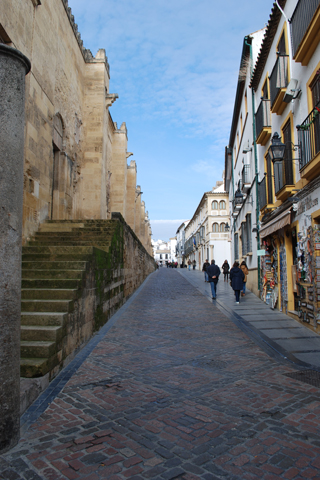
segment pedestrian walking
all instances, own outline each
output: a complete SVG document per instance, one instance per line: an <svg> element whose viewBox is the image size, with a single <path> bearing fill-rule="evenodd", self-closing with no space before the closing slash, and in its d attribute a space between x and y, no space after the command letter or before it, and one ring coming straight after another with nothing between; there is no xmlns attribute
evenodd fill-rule
<svg viewBox="0 0 320 480"><path fill-rule="evenodd" d="M247 276L249 273L249 271L245 261L243 260L241 263L240 267L244 274L243 288L241 294L241 296L245 296L246 288Z"/></svg>
<svg viewBox="0 0 320 480"><path fill-rule="evenodd" d="M188 269L190 272L192 262L191 262L190 258L187 263L188 263Z"/></svg>
<svg viewBox="0 0 320 480"><path fill-rule="evenodd" d="M231 285L232 287L235 292L236 300L236 304L239 304L240 300L240 291L242 291L243 287L244 276L245 276L243 272L239 267L239 262L235 261L237 262L234 262L233 266L230 271L230 277Z"/></svg>
<svg viewBox="0 0 320 480"><path fill-rule="evenodd" d="M215 260L211 260L211 265L207 268L206 273L207 271L209 281L210 283L212 295L212 299L215 300L217 295L216 296L217 290L217 285L219 278L220 272L220 268L216 265L215 264Z"/></svg>
<svg viewBox="0 0 320 480"><path fill-rule="evenodd" d="M194 260L193 263L193 270L195 270L196 266L196 260Z"/></svg>
<svg viewBox="0 0 320 480"><path fill-rule="evenodd" d="M205 282L206 282L210 281L208 279L208 275L206 271L206 270L210 265L209 261L207 260L209 259L206 259L203 265L202 270L204 272Z"/></svg>
<svg viewBox="0 0 320 480"><path fill-rule="evenodd" d="M222 266L222 268L224 276L224 281L228 281L229 274L230 268L230 266L227 260L225 260Z"/></svg>

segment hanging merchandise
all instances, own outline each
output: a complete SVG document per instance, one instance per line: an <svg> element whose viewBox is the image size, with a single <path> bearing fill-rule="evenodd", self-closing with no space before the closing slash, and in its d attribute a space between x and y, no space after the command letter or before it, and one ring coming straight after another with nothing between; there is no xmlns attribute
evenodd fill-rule
<svg viewBox="0 0 320 480"><path fill-rule="evenodd" d="M299 317L303 321L312 324L315 328L320 322L320 234L319 225L315 225L314 227L310 226L298 234L297 255L297 282L298 286L296 302Z"/></svg>
<svg viewBox="0 0 320 480"><path fill-rule="evenodd" d="M262 279L261 286L260 297L266 304L270 305L270 308L274 309L277 303L278 299L278 294L277 277L278 267L277 254L278 256L276 245L272 238L268 238L263 241L263 246L265 250L265 255L261 257L261 271Z"/></svg>

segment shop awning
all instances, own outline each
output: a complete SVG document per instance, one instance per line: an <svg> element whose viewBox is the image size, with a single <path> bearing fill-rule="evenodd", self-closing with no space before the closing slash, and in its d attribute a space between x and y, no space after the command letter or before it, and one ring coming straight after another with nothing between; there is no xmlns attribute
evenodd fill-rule
<svg viewBox="0 0 320 480"><path fill-rule="evenodd" d="M291 211L292 207L290 207L290 208L281 213L281 214L267 224L262 227L260 231L260 238L262 238L266 237L279 230L285 226L290 224L291 222Z"/></svg>

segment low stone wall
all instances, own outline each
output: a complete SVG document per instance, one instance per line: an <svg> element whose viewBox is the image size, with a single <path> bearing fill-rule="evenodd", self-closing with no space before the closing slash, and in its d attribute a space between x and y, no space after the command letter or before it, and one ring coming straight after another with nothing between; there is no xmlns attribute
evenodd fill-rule
<svg viewBox="0 0 320 480"><path fill-rule="evenodd" d="M131 228L124 220L120 213L112 213L112 220L116 220L118 224L113 235L111 246L107 255L98 248L94 250L95 261L93 266L95 274L96 308L94 330L99 329L125 302L136 290L140 286L150 273L156 270L156 264L154 258L150 256L140 241Z"/></svg>
<svg viewBox="0 0 320 480"><path fill-rule="evenodd" d="M62 327L56 337L55 343L50 346L50 352L48 356L39 351L35 345L39 339L39 333L36 329L36 324L32 329L35 338L23 339L31 341L33 350L28 353L29 346L24 341L21 349L22 365L22 375L31 379L24 379L21 390L21 414L27 408L48 384L70 361L87 342L109 319L126 301L156 268L156 264L153 258L149 255L133 231L125 222L121 214L113 214L112 220L50 222L43 224L37 238L24 249L26 256L43 255L50 255L51 260L56 260L63 264L63 260L83 263L85 260L85 267L82 272L79 286L73 300L69 302L69 312L63 315ZM62 288L66 288L63 269L60 276L59 270L55 270L55 279L50 291L50 298L61 297ZM92 237L97 238L97 246L85 247L79 247L88 234L92 229ZM46 244L46 233L50 238L50 232L55 232L57 240L53 246L45 246L39 245L39 237ZM32 366L28 357L36 357L47 358L43 365ZM64 240L68 242L68 231L76 238L72 247L63 245ZM98 244L101 239L101 233L103 229L108 230L103 236L104 241L111 246L107 247ZM36 293L38 283L43 281L31 279L36 283L34 287ZM29 377L40 377L43 381L37 382ZM30 247L37 252L30 254ZM91 245L96 243L91 239ZM32 243L36 246L31 247Z"/></svg>

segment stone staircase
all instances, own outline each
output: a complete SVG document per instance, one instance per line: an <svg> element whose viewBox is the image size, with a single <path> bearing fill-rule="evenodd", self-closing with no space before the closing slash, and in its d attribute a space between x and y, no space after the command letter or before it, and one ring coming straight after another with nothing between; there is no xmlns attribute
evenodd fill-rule
<svg viewBox="0 0 320 480"><path fill-rule="evenodd" d="M119 223L115 220L98 220L76 221L49 221L41 225L39 230L31 241L22 250L22 282L21 347L21 377L37 377L42 376L49 372L53 373L61 368L63 360L70 354L70 331L73 327L73 337L80 337L71 342L77 348L92 335L93 331L98 328L94 324L90 327L84 320L86 314L85 309L94 305L94 301L88 302L88 296L85 290L97 290L87 286L89 270L94 271L97 256L103 260L104 264L110 264L109 248L115 240ZM80 322L79 324L86 333L77 332L75 322ZM91 312L91 317L94 318L95 312ZM93 274L90 278L92 283Z"/></svg>

